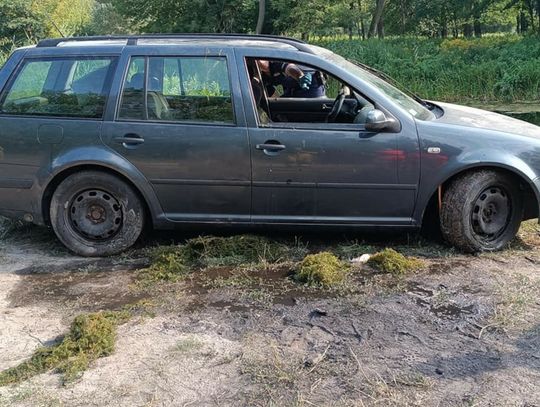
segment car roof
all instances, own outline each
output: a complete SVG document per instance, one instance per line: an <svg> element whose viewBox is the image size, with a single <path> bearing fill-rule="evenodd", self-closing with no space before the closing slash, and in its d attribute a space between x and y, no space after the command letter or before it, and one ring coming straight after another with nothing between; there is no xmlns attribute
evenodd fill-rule
<svg viewBox="0 0 540 407"><path fill-rule="evenodd" d="M148 35L110 36L68 37L42 40L36 46L36 48L67 47L101 47L111 49L116 49L131 46L143 45L147 46L188 45L223 48L236 47L271 48L275 49L294 50L310 53L314 53L313 49L309 45L302 41L295 39L286 37L263 35L231 34L152 34Z"/></svg>

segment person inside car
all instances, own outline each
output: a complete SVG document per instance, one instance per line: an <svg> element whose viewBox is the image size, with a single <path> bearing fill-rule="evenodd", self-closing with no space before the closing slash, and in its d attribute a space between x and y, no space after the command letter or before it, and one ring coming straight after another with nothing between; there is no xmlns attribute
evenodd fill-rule
<svg viewBox="0 0 540 407"><path fill-rule="evenodd" d="M257 60L257 65L261 73L268 97L275 97L279 96L276 91L280 84L283 88L283 93L280 97L307 98L316 98L325 96L325 82L324 75L319 71L308 67L280 61Z"/></svg>

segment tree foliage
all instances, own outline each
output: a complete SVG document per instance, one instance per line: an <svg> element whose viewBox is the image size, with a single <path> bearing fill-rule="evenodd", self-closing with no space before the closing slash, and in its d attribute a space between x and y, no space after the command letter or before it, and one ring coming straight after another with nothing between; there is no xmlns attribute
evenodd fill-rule
<svg viewBox="0 0 540 407"><path fill-rule="evenodd" d="M259 21L259 30L267 34L285 34L308 38L347 35L351 38L358 36L364 39L375 36L396 35L417 35L435 37L479 37L488 32L515 32L522 35L540 31L540 0L0 0L0 40L17 44L33 42L42 37L66 35L172 32L227 32L254 33Z"/></svg>

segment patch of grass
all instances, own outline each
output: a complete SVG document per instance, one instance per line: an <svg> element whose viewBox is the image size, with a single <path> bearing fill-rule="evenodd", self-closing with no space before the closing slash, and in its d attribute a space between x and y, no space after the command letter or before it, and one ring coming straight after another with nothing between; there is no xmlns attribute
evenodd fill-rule
<svg viewBox="0 0 540 407"><path fill-rule="evenodd" d="M537 299L540 295L540 283L524 275L516 275L512 278L506 279L498 286L497 292L499 300L495 306L494 312L487 324L482 330L480 337L485 330L504 330L508 328L514 328L527 323L527 312L530 306L534 304Z"/></svg>
<svg viewBox="0 0 540 407"><path fill-rule="evenodd" d="M407 37L388 38L384 40L372 39L367 41L323 39L314 42L348 58L359 61L383 71L414 92L425 98L432 100L456 101L462 103L467 100L482 101L499 101L538 100L538 92L540 81L540 71L538 65L540 58L540 48L537 37L522 37L515 35L487 36L476 39L442 39Z"/></svg>
<svg viewBox="0 0 540 407"><path fill-rule="evenodd" d="M227 266L237 266L258 264L263 265L274 264L285 261L293 260L304 254L305 250L298 243L291 245L268 239L269 238L253 235L238 235L229 237L199 237L188 241L185 246L185 250L188 257L193 263L197 263L202 267Z"/></svg>
<svg viewBox="0 0 540 407"><path fill-rule="evenodd" d="M28 226L21 221L0 217L0 239L5 239L21 233L26 233Z"/></svg>
<svg viewBox="0 0 540 407"><path fill-rule="evenodd" d="M116 325L126 322L131 315L127 312L115 312L107 311L80 315L75 318L68 333L59 344L49 347L43 347L36 350L31 358L17 366L6 370L0 373L0 386L24 381L36 375L53 369L57 372L62 374L64 383L70 382L79 377L88 367L90 363L100 357L107 356L113 352L116 339Z"/></svg>
<svg viewBox="0 0 540 407"><path fill-rule="evenodd" d="M204 347L204 343L200 340L194 337L187 337L177 341L172 350L175 353L190 353L198 351Z"/></svg>
<svg viewBox="0 0 540 407"><path fill-rule="evenodd" d="M220 266L239 267L260 268L286 261L295 261L305 253L306 249L297 243L291 245L271 240L267 238L253 235L239 235L228 237L200 237L188 240L184 245L170 246L163 246L152 250L150 254L151 264L148 268L141 270L138 275L140 284L147 285L161 281L176 281L186 276L195 268L222 267Z"/></svg>
<svg viewBox="0 0 540 407"><path fill-rule="evenodd" d="M363 244L356 241L344 243L338 245L331 250L335 255L341 259L346 260L351 260L355 258L359 257L364 254L368 254L374 252L374 247L369 245Z"/></svg>
<svg viewBox="0 0 540 407"><path fill-rule="evenodd" d="M369 260L368 264L380 271L397 275L402 275L420 268L423 266L423 262L417 259L407 257L390 248L386 248L372 256Z"/></svg>
<svg viewBox="0 0 540 407"><path fill-rule="evenodd" d="M160 246L151 250L150 255L151 266L138 271L137 276L139 285L146 286L158 281L173 282L187 275L190 271L189 263L183 246Z"/></svg>
<svg viewBox="0 0 540 407"><path fill-rule="evenodd" d="M219 276L213 279L209 279L203 282L204 286L212 289L221 288L233 288L246 289L259 284L260 286L263 282L261 278L255 278L249 275L244 271L237 273L235 273L229 276Z"/></svg>
<svg viewBox="0 0 540 407"><path fill-rule="evenodd" d="M343 281L344 278L348 269L348 265L339 259L333 254L329 252L322 252L315 254L307 255L298 266L295 275L295 279L308 285L328 287L335 285Z"/></svg>

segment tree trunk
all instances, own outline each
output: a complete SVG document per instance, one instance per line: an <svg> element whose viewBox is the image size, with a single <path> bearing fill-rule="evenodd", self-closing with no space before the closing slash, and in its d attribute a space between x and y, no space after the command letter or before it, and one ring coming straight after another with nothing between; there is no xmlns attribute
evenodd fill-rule
<svg viewBox="0 0 540 407"><path fill-rule="evenodd" d="M351 18L348 25L349 40L353 40L354 23L353 19ZM351 1L349 4L349 9L351 13L351 15L354 15L354 6L355 6L354 2Z"/></svg>
<svg viewBox="0 0 540 407"><path fill-rule="evenodd" d="M384 39L385 35L384 24L384 19L382 16L377 25L377 34L379 39Z"/></svg>
<svg viewBox="0 0 540 407"><path fill-rule="evenodd" d="M527 18L524 12L522 10L520 13L520 23L521 33L524 34L528 31L528 26L529 26Z"/></svg>
<svg viewBox="0 0 540 407"><path fill-rule="evenodd" d="M482 25L480 21L480 20L475 18L473 25L475 38L476 37L478 38L482 37Z"/></svg>
<svg viewBox="0 0 540 407"><path fill-rule="evenodd" d="M256 27L256 34L261 34L263 30L264 21L265 17L265 0L259 0L259 8L258 19Z"/></svg>
<svg viewBox="0 0 540 407"><path fill-rule="evenodd" d="M467 23L463 25L463 32L464 36L468 38L472 37L473 33L473 29L471 24L469 23Z"/></svg>
<svg viewBox="0 0 540 407"><path fill-rule="evenodd" d="M534 9L533 5L531 1L528 1L527 3L530 19L531 27L534 32L535 30L535 22L534 13Z"/></svg>
<svg viewBox="0 0 540 407"><path fill-rule="evenodd" d="M404 0L402 0L400 3L400 12L401 26L400 31L401 29L401 35L405 35L406 31L407 24L406 5Z"/></svg>
<svg viewBox="0 0 540 407"><path fill-rule="evenodd" d="M370 26L368 33L368 38L374 37L377 32L378 28L383 12L386 0L377 0L376 6Z"/></svg>
<svg viewBox="0 0 540 407"><path fill-rule="evenodd" d="M357 4L359 15L360 20L359 23L359 36L364 40L366 39L365 24L362 15L362 0L357 0Z"/></svg>

